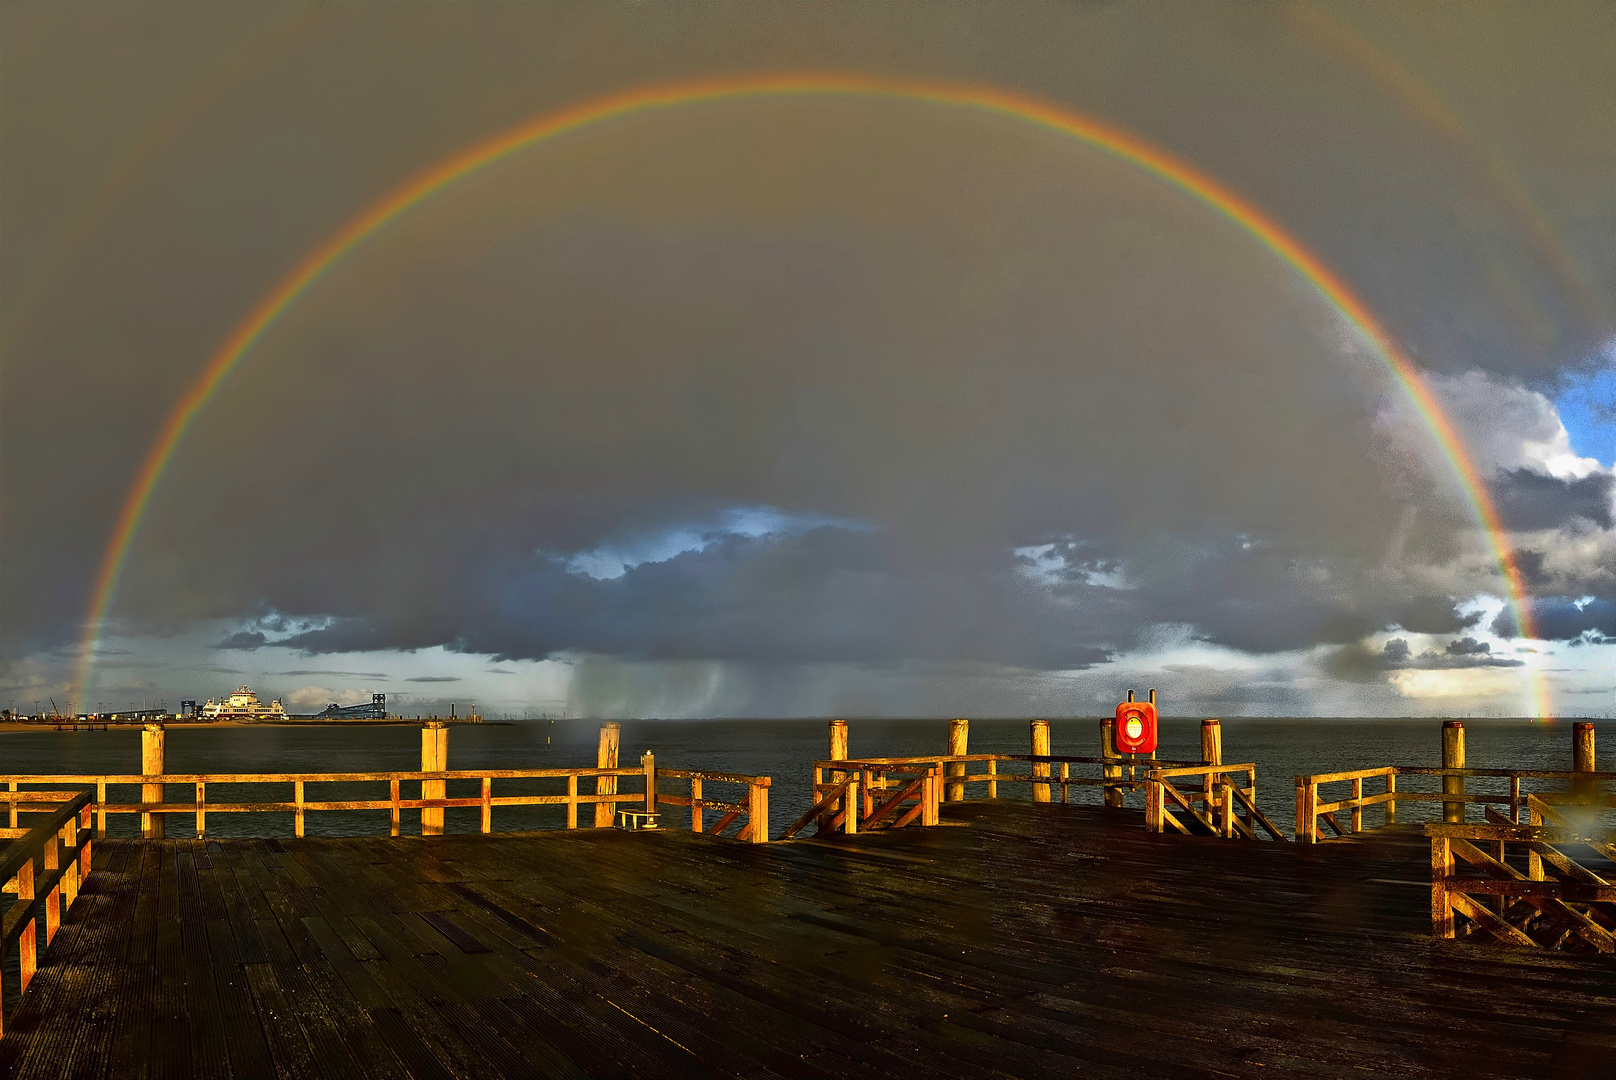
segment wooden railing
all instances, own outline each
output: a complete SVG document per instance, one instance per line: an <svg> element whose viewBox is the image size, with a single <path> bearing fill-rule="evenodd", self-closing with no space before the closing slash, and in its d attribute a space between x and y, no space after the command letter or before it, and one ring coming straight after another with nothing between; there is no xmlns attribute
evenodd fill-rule
<svg viewBox="0 0 1616 1080"><path fill-rule="evenodd" d="M719 835L733 824L739 824L734 839L754 843L766 843L769 836L769 794L772 778L709 771L663 770L657 774L658 787L663 777L689 780L689 795L656 794L659 802L677 806L688 806L690 810L690 827L693 832ZM729 802L706 797L706 786L708 782L746 787L745 802ZM709 828L705 823L705 816L709 811L720 815Z"/></svg>
<svg viewBox="0 0 1616 1080"><path fill-rule="evenodd" d="M1185 835L1207 834L1229 838L1258 839L1259 828L1276 841L1288 840L1256 805L1256 766L1251 763L1219 765L1200 764L1155 769L1146 774L1146 828L1161 834L1168 826ZM1200 777L1200 790L1182 790L1172 782L1176 779ZM1179 819L1182 813L1189 823Z"/></svg>
<svg viewBox="0 0 1616 1080"><path fill-rule="evenodd" d="M93 810L97 836L105 836L108 815L139 814L146 824L151 816L195 815L197 837L205 836L209 814L252 812L291 813L295 836L304 837L307 813L341 811L389 811L390 835L400 836L402 810L480 808L482 833L492 832L494 807L565 806L565 828L577 828L579 806L638 804L655 813L658 799L671 805L691 806L693 830L715 836L736 823L740 837L760 842L767 837L769 777L683 770L658 770L649 753L638 767L345 772L341 773L272 773L56 775L44 774L0 776L12 796L34 794L19 788L33 784L81 784L94 786ZM291 787L292 800L208 801L208 785L265 785ZM152 786L161 792L166 784L190 787L195 795L188 801L161 801L111 802L107 789L119 786ZM311 786L350 783L387 784L386 798L340 799L312 797ZM496 794L494 781L565 780L565 792ZM703 784L708 781L747 787L743 803L705 799ZM465 797L428 797L427 792L444 791L446 782L480 781L479 794ZM691 795L661 795L657 789L659 777L689 780ZM640 791L617 792L615 779L642 777ZM704 812L711 810L723 815L712 828L702 828ZM582 791L580 781L596 778L596 792ZM420 785L421 794L407 798L404 784ZM423 834L442 828L430 825L423 815Z"/></svg>
<svg viewBox="0 0 1616 1080"><path fill-rule="evenodd" d="M813 806L781 836L790 840L810 824L817 824L818 834L855 832L862 828L895 828L915 824L936 824L941 801L970 801L971 796L996 800L1000 783L1028 784L1035 802L1069 802L1074 787L1103 787L1109 805L1120 805L1125 792L1145 789L1147 773L1160 768L1178 766L1204 768L1200 764L1121 756L1111 757L1005 754L969 754L815 761L813 765ZM1073 766L1093 766L1098 775L1076 776ZM1025 771L1000 769L1007 762L1026 765Z"/></svg>
<svg viewBox="0 0 1616 1080"><path fill-rule="evenodd" d="M839 831L846 834L883 828L901 828L911 824L934 825L938 822L942 790L941 765L928 759L865 759L815 762L812 788L814 801L809 810L782 833L781 839L792 839L811 822L817 824L817 836Z"/></svg>
<svg viewBox="0 0 1616 1080"><path fill-rule="evenodd" d="M1530 822L1518 823L1487 807L1490 824L1435 823L1424 826L1431 843L1431 903L1433 936L1446 939L1477 939L1533 948L1590 950L1606 954L1616 953L1616 885L1571 857L1566 847L1588 848L1607 860L1616 861L1616 850L1609 831L1577 823L1590 815L1572 813L1530 793L1523 799ZM1593 809L1610 807L1610 800L1601 800Z"/></svg>
<svg viewBox="0 0 1616 1080"><path fill-rule="evenodd" d="M1303 844L1319 841L1321 820L1336 836L1347 836L1364 830L1364 810L1381 807L1383 824L1396 824L1398 803L1423 802L1444 804L1444 817L1449 824L1463 823L1466 806L1477 803L1485 807L1508 807L1508 821L1522 822L1528 796L1526 785L1545 785L1538 794L1557 800L1568 791L1591 792L1616 779L1616 774L1578 771L1388 766L1296 777L1296 839ZM1442 791L1412 790L1398 783L1398 777L1441 777ZM1467 779L1507 781L1507 791L1479 794L1468 790ZM1332 800L1321 799L1321 786L1351 784L1350 795ZM1382 788L1378 791L1365 792L1365 781ZM1345 811L1349 819L1345 825L1337 814Z"/></svg>
<svg viewBox="0 0 1616 1080"><path fill-rule="evenodd" d="M37 969L41 928L46 949L54 938L64 913L76 897L82 881L90 872L92 849L90 813L91 793L84 791L7 792L14 823L18 813L48 813L49 819L30 828L10 827L0 830L0 838L6 841L0 852L0 892L16 897L0 918L0 957L8 957L13 944L18 948L21 990L25 991ZM0 1037L4 1034L5 1006L0 994Z"/></svg>

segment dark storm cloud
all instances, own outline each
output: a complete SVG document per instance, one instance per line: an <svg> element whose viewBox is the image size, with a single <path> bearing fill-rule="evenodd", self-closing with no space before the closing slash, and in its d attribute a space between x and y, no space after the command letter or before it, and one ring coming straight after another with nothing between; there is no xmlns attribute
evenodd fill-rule
<svg viewBox="0 0 1616 1080"><path fill-rule="evenodd" d="M1285 266L1213 214L1102 156L1003 121L868 102L733 102L590 130L513 159L418 209L334 270L254 350L190 433L146 517L116 605L119 628L165 634L190 625L233 627L218 649L460 649L516 659L585 652L679 662L992 664L1016 672L1085 667L1138 646L1165 624L1201 640L1260 652L1349 643L1374 630L1459 633L1458 601L1493 582L1448 569L1475 552L1471 524L1428 444L1385 435L1385 372ZM102 548L145 445L208 356L284 272L364 205L436 160L543 110L646 81L738 70L828 67L1003 85L1089 111L1165 146L1259 203L1346 276L1425 366L1546 384L1608 332L1565 288L1563 264L1475 160L1289 17L1242 5L1018 6L748 7L718 25L697 9L542 5L374 8L344 18L314 10L292 35L269 12L155 3L133 8L2 7L0 298L35 297L1 364L0 664L75 641ZM1571 5L1470 14L1415 5L1342 16L1471 108L1479 144L1500 149L1558 216L1548 240L1610 295L1616 198L1598 179L1616 172L1608 25ZM799 518L859 523L767 537L709 530L697 546L600 581L568 568L574 557L762 505ZM1549 485L1510 473L1498 494L1520 522L1611 524L1594 481ZM192 93L219 67L242 72L212 98ZM1279 682L1249 693L1294 701ZM535 64L533 42L566 42ZM63 242L93 221L71 259Z"/></svg>
<svg viewBox="0 0 1616 1080"><path fill-rule="evenodd" d="M1494 476L1489 485L1506 527L1518 530L1556 529L1580 520L1606 529L1612 526L1612 493L1616 488L1616 477L1608 473L1592 473L1582 478L1561 479L1536 471L1522 468L1510 470Z"/></svg>
<svg viewBox="0 0 1616 1080"><path fill-rule="evenodd" d="M1442 649L1428 649L1415 655L1407 640L1400 638L1389 639L1378 653L1360 644L1347 645L1333 651L1324 660L1323 667L1332 676L1349 681L1369 681L1379 679L1385 672L1405 670L1445 670L1487 668L1518 668L1524 666L1524 661L1493 655L1489 644L1468 636L1450 642Z"/></svg>
<svg viewBox="0 0 1616 1080"><path fill-rule="evenodd" d="M459 677L447 676L419 676L408 678L404 681L418 683L438 683L457 682L462 681Z"/></svg>
<svg viewBox="0 0 1616 1080"><path fill-rule="evenodd" d="M259 631L239 631L231 634L214 645L216 649L228 649L251 651L263 647L267 640L266 635Z"/></svg>
<svg viewBox="0 0 1616 1080"><path fill-rule="evenodd" d="M1539 637L1550 640L1572 641L1590 634L1607 638L1616 637L1616 599L1596 596L1578 598L1550 597L1533 598L1532 613ZM1510 611L1506 608L1493 622L1492 631L1507 638L1518 634L1517 624Z"/></svg>
<svg viewBox="0 0 1616 1080"><path fill-rule="evenodd" d="M390 678L386 673L374 672L360 672L324 669L293 669L275 673L282 676L295 676L332 675L349 678L360 678L384 680Z"/></svg>
<svg viewBox="0 0 1616 1080"><path fill-rule="evenodd" d="M1423 634L1445 634L1476 625L1482 616L1478 610L1463 614L1450 597L1431 596L1411 601L1398 608L1392 620L1393 624L1408 632Z"/></svg>

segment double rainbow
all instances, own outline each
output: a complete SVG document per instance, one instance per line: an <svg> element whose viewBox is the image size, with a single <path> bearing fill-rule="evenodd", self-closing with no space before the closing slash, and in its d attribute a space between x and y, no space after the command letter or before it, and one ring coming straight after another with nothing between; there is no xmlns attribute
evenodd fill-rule
<svg viewBox="0 0 1616 1080"><path fill-rule="evenodd" d="M78 700L88 700L99 641L133 540L152 495L188 427L243 358L287 310L349 252L414 207L460 179L534 145L621 116L729 99L808 96L885 98L933 104L998 115L1066 136L1131 164L1204 203L1244 229L1298 272L1384 359L1424 419L1487 534L1522 635L1535 636L1522 576L1508 545L1498 513L1456 431L1410 361L1362 301L1322 261L1256 207L1197 170L1131 134L1043 101L994 87L842 74L807 73L743 75L681 82L618 92L542 115L442 161L374 203L312 251L266 295L228 337L168 415L122 507L100 567L86 621L75 680ZM1538 716L1549 716L1546 686L1534 673Z"/></svg>

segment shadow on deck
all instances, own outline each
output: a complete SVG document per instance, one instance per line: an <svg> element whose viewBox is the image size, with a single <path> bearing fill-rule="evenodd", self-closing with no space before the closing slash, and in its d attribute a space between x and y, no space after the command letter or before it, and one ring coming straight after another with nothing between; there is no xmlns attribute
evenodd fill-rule
<svg viewBox="0 0 1616 1080"><path fill-rule="evenodd" d="M505 1077L555 1076L1060 1077L1607 1077L1616 1074L1616 966L1607 959L1443 943L1430 939L1428 866L1407 843L1375 840L1307 847L1147 835L1137 813L1055 805L968 803L944 808L944 827L867 834L848 840L749 846L672 831L632 834L606 830L389 839L98 842L92 874L0 1046L0 1077Z"/></svg>

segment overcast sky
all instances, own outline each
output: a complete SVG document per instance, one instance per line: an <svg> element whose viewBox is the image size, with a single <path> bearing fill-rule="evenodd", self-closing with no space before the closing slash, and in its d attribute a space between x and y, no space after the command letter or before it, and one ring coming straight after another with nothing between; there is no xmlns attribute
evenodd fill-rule
<svg viewBox="0 0 1616 1080"><path fill-rule="evenodd" d="M747 98L619 117L524 150L425 201L344 260L272 327L196 420L156 492L113 603L86 708L217 696L243 682L305 710L385 692L396 709L597 716L1095 715L1132 687L1157 686L1169 714L1522 715L1543 678L1561 715L1616 714L1616 136L1616 24L1606 3L1351 4L182 4L70 2L0 6L0 706L67 703L96 573L119 509L168 411L235 327L304 256L377 198L453 153L556 108L650 83L730 73L817 70L985 84L1044 99L1134 133L1241 193L1338 271L1415 360L1484 474L1531 588L1542 639L1522 639L1473 511L1422 420L1369 345L1275 253L1201 203L1105 153L1013 119L933 104L871 99Z"/></svg>

